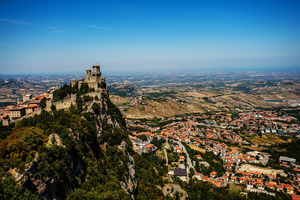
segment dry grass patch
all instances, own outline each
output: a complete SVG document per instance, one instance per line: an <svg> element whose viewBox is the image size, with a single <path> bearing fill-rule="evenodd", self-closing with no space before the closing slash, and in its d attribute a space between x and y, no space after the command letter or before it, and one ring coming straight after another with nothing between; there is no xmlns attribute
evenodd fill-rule
<svg viewBox="0 0 300 200"><path fill-rule="evenodd" d="M207 95L203 93L195 92L187 92L186 95L189 96L200 98L206 97Z"/></svg>
<svg viewBox="0 0 300 200"><path fill-rule="evenodd" d="M188 144L188 146L192 149L200 152L201 153L206 153L206 150L191 144Z"/></svg>
<svg viewBox="0 0 300 200"><path fill-rule="evenodd" d="M263 134L261 137L257 135L255 136L249 137L246 139L250 139L252 143L253 142L258 143L258 144L267 146L279 144L284 143L290 143L287 141L283 140L276 135L271 135Z"/></svg>
<svg viewBox="0 0 300 200"><path fill-rule="evenodd" d="M236 87L242 83L235 83L230 85L233 87Z"/></svg>
<svg viewBox="0 0 300 200"><path fill-rule="evenodd" d="M244 172L244 171L248 172L252 171L253 172L259 172L266 175L269 174L276 176L278 174L280 174L282 176L287 177L287 174L283 172L285 171L283 170L278 170L270 168L262 167L258 167L248 164L244 164L237 170L240 171Z"/></svg>
<svg viewBox="0 0 300 200"><path fill-rule="evenodd" d="M244 145L244 146L241 147L245 149L246 149L246 148L251 150L254 151L261 151L265 149L261 147L257 147L249 146Z"/></svg>
<svg viewBox="0 0 300 200"><path fill-rule="evenodd" d="M201 93L205 94L209 97L217 96L218 95L222 95L219 93L210 91L206 91Z"/></svg>
<svg viewBox="0 0 300 200"><path fill-rule="evenodd" d="M116 95L110 95L110 98L113 103L118 106L121 105L123 105L129 103L131 102L126 98Z"/></svg>
<svg viewBox="0 0 300 200"><path fill-rule="evenodd" d="M205 108L203 108L201 104L196 104L192 105L187 103L185 104L181 104L174 102L168 101L170 102L145 101L146 105L139 105L132 107L128 107L126 111L123 112L127 114L126 115L134 116L139 116L141 117L138 118L142 118L141 116L145 116L162 117L170 117L176 115L181 115L191 113L203 113L205 112Z"/></svg>
<svg viewBox="0 0 300 200"><path fill-rule="evenodd" d="M237 192L245 190L244 189L244 187L243 186L231 183L227 184L229 185L229 190L233 192Z"/></svg>
<svg viewBox="0 0 300 200"><path fill-rule="evenodd" d="M164 160L166 159L165 156L164 152L160 150L157 150L156 153L156 155L160 158Z"/></svg>

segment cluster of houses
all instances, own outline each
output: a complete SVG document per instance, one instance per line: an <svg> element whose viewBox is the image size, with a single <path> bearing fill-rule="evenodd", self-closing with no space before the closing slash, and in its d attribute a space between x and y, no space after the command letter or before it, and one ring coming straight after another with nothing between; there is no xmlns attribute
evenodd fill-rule
<svg viewBox="0 0 300 200"><path fill-rule="evenodd" d="M178 162L181 164L186 160L187 155L183 152L181 147L177 145L175 141L184 142L212 152L222 158L224 163L225 174L218 176L216 172L212 171L208 177L196 171L193 177L203 181L207 181L217 187L221 187L225 186L229 183L242 184L246 184L246 190L252 192L266 193L270 195L275 195L274 191L281 191L295 196L296 191L300 192L300 167L295 164L296 160L292 158L284 157L280 157L280 162L282 166L288 167L292 164L295 165L293 171L297 173L293 178L293 183L284 183L279 181L278 176L268 172L250 171L239 171L239 166L243 164L256 164L260 163L266 165L269 160L270 156L267 152L252 151L245 153L239 152L237 147L230 147L226 144L231 144L236 143L242 145L250 145L240 135L247 131L246 129L233 131L228 129L223 129L218 126L212 126L213 123L205 124L209 126L203 126L204 120L218 120L229 125L241 123L246 123L247 128L253 129L255 122L258 126L259 123L264 124L280 120L282 124L289 121L290 117L281 116L279 119L277 115L270 111L261 111L263 112L242 113L233 119L229 116L212 115L188 116L187 118L177 117L167 119L176 121L161 127L153 127L149 124L143 123L139 121L133 121L127 120L128 126L141 127L148 131L140 132L132 132L131 138L140 135L145 135L149 138L168 138L173 144L173 151L177 152L179 156ZM172 168L168 174L172 176L176 176L184 181L188 181L189 167ZM205 161L199 153L196 157L200 164L210 168L209 163ZM257 127L256 131L260 129Z"/></svg>
<svg viewBox="0 0 300 200"><path fill-rule="evenodd" d="M153 144L150 143L150 140L144 141L138 138L138 134L133 134L135 135L129 135L129 137L131 141L133 146L133 150L138 153L140 154L143 153L149 153L153 151L156 151L157 149L157 147Z"/></svg>
<svg viewBox="0 0 300 200"><path fill-rule="evenodd" d="M239 118L246 126L246 127L256 131L258 130L258 127L261 133L274 134L281 134L296 133L300 133L300 129L299 124L290 124L291 120L295 119L297 119L290 116L283 115L279 116L277 112L271 111L259 111L255 112L245 113L241 113L239 114Z"/></svg>
<svg viewBox="0 0 300 200"><path fill-rule="evenodd" d="M248 144L248 142L242 139L239 135L232 131L218 129L214 130L202 128L197 128L198 122L190 120L189 121L175 122L167 125L163 127L161 131L157 133L155 131L159 130L159 127L150 127L146 125L136 124L130 123L127 125L136 127L137 126L143 127L144 129L149 130L148 132L134 133L138 135L142 134L146 135L151 138L155 137L162 138L167 138L174 139L200 147L204 148L208 151L212 151L216 155L220 155L223 159L226 164L226 169L231 170L234 163L239 163L243 162L250 163L262 163L266 165L270 156L267 153L257 152L255 156L254 153L244 154L238 152L236 148L228 147L224 142L243 144Z"/></svg>
<svg viewBox="0 0 300 200"><path fill-rule="evenodd" d="M209 128L229 129L234 130L238 133L244 133L255 134L259 132L273 134L287 134L291 133L300 134L300 128L299 124L291 124L290 121L296 118L289 116L283 115L279 116L278 112L270 111L258 111L254 112L244 113L239 113L239 115L235 116L228 114L219 113L219 114L210 115L204 114L200 116L195 116L191 115L184 118L182 117L171 117L166 120L178 121L167 125L167 129L161 131L167 133L164 135L171 135L174 137L173 135L177 135L180 137L178 133L180 132L192 134L198 134L195 132L191 133L191 127L198 125L203 126ZM234 135L233 131L227 133L225 132L222 134L227 134L225 139L235 142L241 142L241 138L237 135L231 138L230 134ZM210 132L212 133L207 132L207 137L214 137L214 139L218 139L218 133ZM149 130L151 129L148 125L137 122L139 124L132 124L130 125L140 126L145 128ZM158 127L152 127L152 129L158 129ZM246 130L241 130L244 128Z"/></svg>
<svg viewBox="0 0 300 200"><path fill-rule="evenodd" d="M200 143L198 139L193 139L191 143L189 144L192 144L196 146L205 148L205 150L213 152L215 155L219 155L223 160L226 165L225 169L231 172L233 165L237 165L241 163L261 163L264 165L266 165L269 159L269 155L268 153L255 151L244 154L239 152L236 147L229 147L224 143L218 142L220 141L208 140L201 140L201 142Z"/></svg>
<svg viewBox="0 0 300 200"><path fill-rule="evenodd" d="M209 115L205 114L201 116L189 116L186 118L196 121L200 122L199 125L209 127L213 127L225 129L240 130L244 128L248 129L242 131L245 133L254 134L258 132L273 134L291 134L289 133L300 134L300 128L299 124L290 124L291 120L296 119L296 118L289 116L284 115L280 115L276 112L272 111L257 111L255 112L243 113L239 113L239 115L234 117L229 114L223 114L221 113L213 115ZM173 117L168 120L174 120L179 118Z"/></svg>
<svg viewBox="0 0 300 200"><path fill-rule="evenodd" d="M48 99L52 99L53 97L53 92L57 89L54 87L52 87L48 89L47 93L45 93L41 95L35 97L30 94L24 94L21 102L19 98L17 101L17 104L13 105L6 106L5 108L1 109L0 110L0 121L1 119L3 125L7 125L11 122L22 119L24 117L31 116L35 114L39 114L41 112L42 108L40 104L40 102L43 98Z"/></svg>
<svg viewBox="0 0 300 200"><path fill-rule="evenodd" d="M3 125L7 125L12 121L14 121L23 117L24 116L29 115L35 112L36 111L41 110L41 106L39 104L42 98L44 98L44 95L38 96L33 98L32 95L28 94L23 96L23 102L19 102L15 105L11 105L7 106L3 109L0 110L0 118L2 121Z"/></svg>

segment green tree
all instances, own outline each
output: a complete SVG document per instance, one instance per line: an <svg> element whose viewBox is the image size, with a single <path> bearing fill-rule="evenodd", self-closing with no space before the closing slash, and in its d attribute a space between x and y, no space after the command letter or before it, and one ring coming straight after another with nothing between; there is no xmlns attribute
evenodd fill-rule
<svg viewBox="0 0 300 200"><path fill-rule="evenodd" d="M56 107L53 103L51 106L51 110L53 111L56 110Z"/></svg>
<svg viewBox="0 0 300 200"><path fill-rule="evenodd" d="M46 101L47 99L45 97L43 98L42 99L39 103L39 107L40 106L43 108L47 107L46 106Z"/></svg>
<svg viewBox="0 0 300 200"><path fill-rule="evenodd" d="M100 106L96 103L95 102L92 104L92 108L94 112L98 115L100 114Z"/></svg>
<svg viewBox="0 0 300 200"><path fill-rule="evenodd" d="M84 95L83 98L83 100L84 102L93 101L93 97L92 97L88 95Z"/></svg>

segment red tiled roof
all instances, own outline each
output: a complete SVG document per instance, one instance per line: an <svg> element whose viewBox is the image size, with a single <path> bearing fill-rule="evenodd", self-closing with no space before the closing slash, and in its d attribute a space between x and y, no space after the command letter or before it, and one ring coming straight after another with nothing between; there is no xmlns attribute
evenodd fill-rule
<svg viewBox="0 0 300 200"><path fill-rule="evenodd" d="M293 194L292 196L292 200L300 200L300 195Z"/></svg>
<svg viewBox="0 0 300 200"><path fill-rule="evenodd" d="M154 144L150 144L145 147L146 148L150 148L154 146Z"/></svg>

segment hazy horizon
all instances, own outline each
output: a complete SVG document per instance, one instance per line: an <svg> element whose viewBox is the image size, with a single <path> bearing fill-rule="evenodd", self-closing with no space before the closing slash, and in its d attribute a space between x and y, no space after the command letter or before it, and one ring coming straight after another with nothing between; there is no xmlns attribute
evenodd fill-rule
<svg viewBox="0 0 300 200"><path fill-rule="evenodd" d="M95 63L101 64L102 71L122 71L127 72L136 71L181 70L203 70L207 69L228 70L269 69L269 68L298 70L300 66L300 11L300 1L294 0L282 1L276 0L214 1L185 1L179 0L169 1L165 0L159 1L80 1L42 1L33 0L29 1L0 1L0 74L29 74L79 72L91 67Z"/></svg>
<svg viewBox="0 0 300 200"><path fill-rule="evenodd" d="M213 73L214 72L229 72L227 73L234 72L300 72L300 67L278 67L276 68L272 67L268 67L262 68L258 67L256 68L226 68L228 69L220 68L206 68L196 69L198 68L190 69L174 69L170 70L168 69L164 69L158 70L160 69L146 70L136 70L132 69L114 70L101 69L102 75L102 76L113 75L135 75L154 74L182 73L184 74L196 72L199 73L203 72L204 73L209 72ZM26 73L0 73L1 76L31 76L29 75L38 76L45 76L50 75L48 76L56 75L60 76L67 75L76 75L80 76L85 77L85 70L77 71L79 70L75 71L64 71L48 72ZM86 69L92 69L91 67L87 67Z"/></svg>

